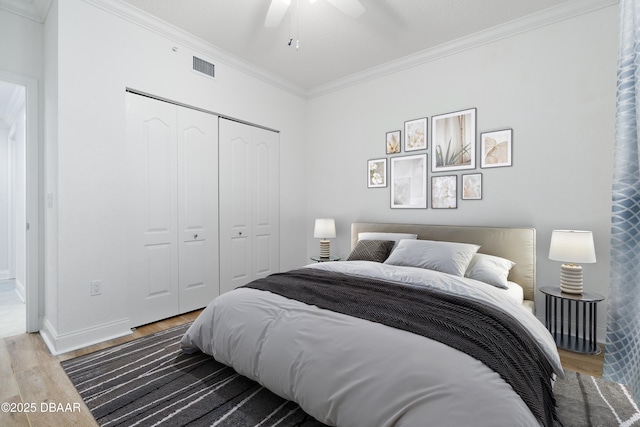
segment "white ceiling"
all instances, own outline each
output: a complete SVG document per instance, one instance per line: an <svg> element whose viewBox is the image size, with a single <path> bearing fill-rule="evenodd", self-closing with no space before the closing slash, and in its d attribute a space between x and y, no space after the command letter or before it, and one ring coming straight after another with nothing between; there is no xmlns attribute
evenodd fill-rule
<svg viewBox="0 0 640 427"><path fill-rule="evenodd" d="M325 0L318 0L312 4L307 0L291 0L290 9L276 28L266 28L263 23L271 0L124 0L124 1L200 38L235 56L239 57L292 83L305 91L316 88L365 70L439 46L500 25L536 15L541 15L552 22L583 11L587 8L597 8L613 2L604 0L360 0L366 11L358 19L351 19ZM300 48L296 52L295 39L300 41ZM287 43L290 37L295 40L290 47Z"/></svg>

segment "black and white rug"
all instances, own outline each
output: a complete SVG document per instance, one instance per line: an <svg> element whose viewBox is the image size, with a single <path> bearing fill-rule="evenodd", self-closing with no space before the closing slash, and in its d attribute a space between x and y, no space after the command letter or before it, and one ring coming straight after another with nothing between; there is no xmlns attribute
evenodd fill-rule
<svg viewBox="0 0 640 427"><path fill-rule="evenodd" d="M232 369L203 354L186 355L181 352L179 342L189 323L123 344L63 362L62 366L97 421L102 426L244 426L284 426L319 427L325 426L303 412L297 404L284 400L252 381L239 375ZM619 426L640 427L640 412L625 387L608 381L568 371L565 379L557 382L555 388L559 414L566 427L588 426L607 427Z"/></svg>

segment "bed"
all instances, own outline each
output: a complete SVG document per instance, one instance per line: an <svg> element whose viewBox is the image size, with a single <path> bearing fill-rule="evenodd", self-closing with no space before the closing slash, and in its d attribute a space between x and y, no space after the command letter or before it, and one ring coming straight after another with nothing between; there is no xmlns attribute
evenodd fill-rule
<svg viewBox="0 0 640 427"><path fill-rule="evenodd" d="M352 223L352 251L349 261L318 263L262 279L219 296L198 316L181 341L183 352L204 352L284 398L298 403L305 411L324 424L342 426L547 426L558 425L553 397L552 379L564 375L555 344L547 330L533 315L535 287L535 229L366 223ZM491 284L495 262L508 264ZM502 285L522 288L511 295ZM490 261L491 278L486 276L486 261ZM464 277L472 270L480 274Z"/></svg>

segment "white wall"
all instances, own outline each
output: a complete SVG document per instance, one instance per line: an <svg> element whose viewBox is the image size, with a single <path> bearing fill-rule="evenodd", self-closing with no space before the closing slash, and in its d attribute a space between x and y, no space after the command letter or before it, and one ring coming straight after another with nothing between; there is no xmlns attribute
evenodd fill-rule
<svg viewBox="0 0 640 427"><path fill-rule="evenodd" d="M10 248L11 244L10 233L10 217L9 210L10 206L9 175L10 170L9 155L9 129L0 126L0 279L5 279L10 277Z"/></svg>
<svg viewBox="0 0 640 427"><path fill-rule="evenodd" d="M214 81L191 70L192 54L209 59L206 52L198 52L100 8L80 0L64 0L56 4L46 28L57 29L57 40L47 45L47 57L57 62L57 67L48 70L47 77L57 78L57 84L44 101L53 109L46 114L57 122L57 130L52 122L47 136L56 150L47 151L47 190L53 197L51 212L47 214L52 221L47 230L47 277L56 291L48 295L44 336L55 351L63 351L126 332L129 328L127 296L125 216L127 183L120 171L125 167L125 88L131 88L280 130L281 163L281 269L289 269L304 263L305 223L304 195L306 191L304 130L306 117L304 100L215 61L217 77ZM90 297L88 284L93 280L103 280L102 296Z"/></svg>
<svg viewBox="0 0 640 427"><path fill-rule="evenodd" d="M363 221L504 226L534 226L537 230L537 285L558 285L560 263L547 260L551 230L566 228L594 231L598 263L584 266L585 288L607 295L609 272L610 209L615 107L617 39L617 6L612 6L448 56L418 66L310 100L308 104L307 157L308 177L307 250L309 255L318 252L318 240L312 238L313 218L327 216L336 218L338 238L332 241L332 253L345 257L350 252L349 227L351 222ZM385 157L385 132L402 128L405 120L477 107L477 132L513 128L513 167L475 170L483 174L483 201L459 201L456 210L408 210L390 209L390 189L366 189L366 165L368 159ZM606 321L606 303L600 306L599 340L603 340ZM538 317L543 318L543 298L537 294Z"/></svg>
<svg viewBox="0 0 640 427"><path fill-rule="evenodd" d="M27 234L25 226L26 214L26 156L25 111L24 103L17 113L15 121L10 130L10 145L9 149L11 168L11 176L10 181L13 195L11 207L11 211L12 219L10 223L13 228L12 235L14 246L12 249L14 253L10 255L14 262L14 277L16 280L16 289L23 300L26 300L27 268L26 260L27 248Z"/></svg>

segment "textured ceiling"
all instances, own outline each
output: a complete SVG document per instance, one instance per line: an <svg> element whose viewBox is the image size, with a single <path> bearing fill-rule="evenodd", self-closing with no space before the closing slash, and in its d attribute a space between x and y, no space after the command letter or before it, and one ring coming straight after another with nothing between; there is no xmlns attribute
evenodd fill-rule
<svg viewBox="0 0 640 427"><path fill-rule="evenodd" d="M276 28L266 28L263 23L271 0L124 0L129 3L232 54L275 74L306 90L331 82L362 71L469 35L500 24L567 3L590 3L580 0L359 0L366 10L358 19L351 19L325 0L318 0L311 4L309 0L292 0L289 10ZM296 38L301 43L298 51L295 47ZM290 37L295 39L290 47L287 43Z"/></svg>

